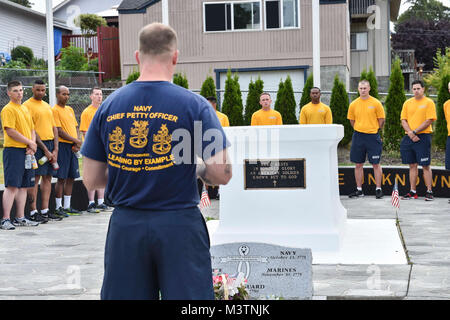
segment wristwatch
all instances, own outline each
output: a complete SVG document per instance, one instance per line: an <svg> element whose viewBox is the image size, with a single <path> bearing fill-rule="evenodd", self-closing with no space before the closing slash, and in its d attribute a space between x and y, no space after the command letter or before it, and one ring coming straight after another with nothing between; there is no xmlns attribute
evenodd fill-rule
<svg viewBox="0 0 450 320"><path fill-rule="evenodd" d="M414 130L412 131L414 135L417 135L416 131Z"/></svg>

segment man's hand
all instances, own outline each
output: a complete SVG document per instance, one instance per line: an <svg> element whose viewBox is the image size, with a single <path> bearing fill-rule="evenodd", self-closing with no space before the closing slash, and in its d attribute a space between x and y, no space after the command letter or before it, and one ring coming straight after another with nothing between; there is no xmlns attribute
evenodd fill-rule
<svg viewBox="0 0 450 320"><path fill-rule="evenodd" d="M28 143L28 148L31 149L32 153L33 151L32 155L33 154L37 151L37 145L34 141L30 140Z"/></svg>
<svg viewBox="0 0 450 320"><path fill-rule="evenodd" d="M420 139L412 130L407 133L410 139L414 142L418 142Z"/></svg>

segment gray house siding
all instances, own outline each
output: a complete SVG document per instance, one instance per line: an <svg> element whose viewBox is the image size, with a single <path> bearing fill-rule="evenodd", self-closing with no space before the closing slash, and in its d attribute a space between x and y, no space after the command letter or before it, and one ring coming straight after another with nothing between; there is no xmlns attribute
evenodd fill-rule
<svg viewBox="0 0 450 320"><path fill-rule="evenodd" d="M222 1L175 0L169 2L169 23L178 33L180 54L177 68L177 72L187 73L190 88L199 89L208 74L214 76L214 69L243 68L249 68L265 70L270 67L312 66L312 40L311 1L300 0L300 29L266 30L263 26L261 30L225 32L204 32L204 23L203 2L221 2ZM348 54L348 6L345 2L328 5L321 5L321 60L322 72L326 74L328 70L339 68L344 81L348 82L349 59ZM137 48L137 32L145 24L161 20L161 1L147 8L146 14L119 14L122 66L122 78L126 78L136 65L134 58L134 52ZM262 1L262 8L261 25L265 25L264 16L265 8ZM294 88L300 91L303 87L303 78L300 88ZM324 86L329 87L327 81ZM259 74L255 71L255 77Z"/></svg>

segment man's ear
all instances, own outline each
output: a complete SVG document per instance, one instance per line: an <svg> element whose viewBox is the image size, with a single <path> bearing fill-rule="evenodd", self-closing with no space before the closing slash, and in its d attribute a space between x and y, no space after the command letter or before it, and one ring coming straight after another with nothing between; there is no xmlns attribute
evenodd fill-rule
<svg viewBox="0 0 450 320"><path fill-rule="evenodd" d="M177 63L179 52L179 50L176 50L173 55L172 58L172 64L175 66Z"/></svg>
<svg viewBox="0 0 450 320"><path fill-rule="evenodd" d="M139 51L140 50L136 50L135 53L135 58L138 65L140 64Z"/></svg>

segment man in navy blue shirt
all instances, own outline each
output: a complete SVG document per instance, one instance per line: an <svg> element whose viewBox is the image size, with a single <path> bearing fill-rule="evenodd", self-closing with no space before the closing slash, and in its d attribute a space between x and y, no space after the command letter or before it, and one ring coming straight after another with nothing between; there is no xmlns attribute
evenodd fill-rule
<svg viewBox="0 0 450 320"><path fill-rule="evenodd" d="M110 221L105 250L105 271L101 295L101 299L158 299L160 293L162 299L214 299L211 264L209 249L209 237L204 220L198 208L197 175L210 185L227 184L232 175L227 153L228 141L216 115L204 98L171 83L178 57L176 32L171 28L157 22L144 27L139 34L139 50L135 52L141 75L138 80L118 90L107 98L93 119L82 149L84 160L83 180L88 190L106 188L106 197L115 208Z"/></svg>

